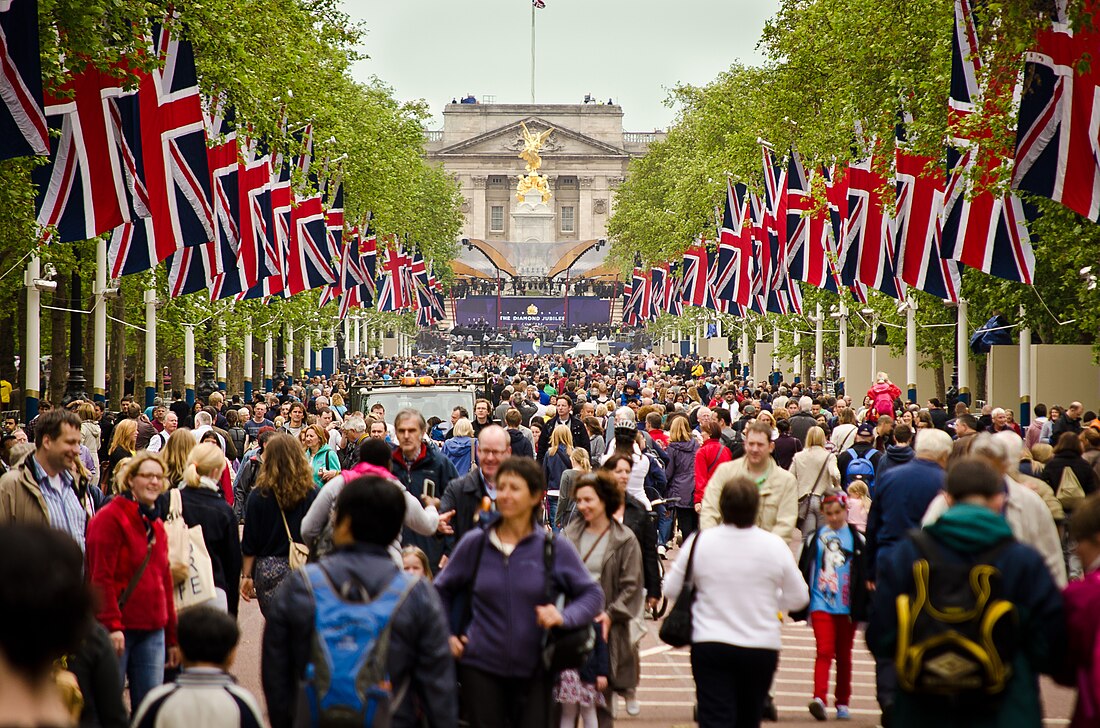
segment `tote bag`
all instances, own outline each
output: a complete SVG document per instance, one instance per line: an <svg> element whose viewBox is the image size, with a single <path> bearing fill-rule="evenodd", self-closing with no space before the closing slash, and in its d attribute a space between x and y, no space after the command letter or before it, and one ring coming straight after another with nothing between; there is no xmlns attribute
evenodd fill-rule
<svg viewBox="0 0 1100 728"><path fill-rule="evenodd" d="M177 612L211 601L216 597L212 563L204 538L201 524L188 528L183 520L182 513L182 498L178 489L173 489L170 494L170 506L169 519L183 525L187 556L185 562L188 566L187 577L175 585L174 600ZM169 530L170 551L172 546L172 536Z"/></svg>

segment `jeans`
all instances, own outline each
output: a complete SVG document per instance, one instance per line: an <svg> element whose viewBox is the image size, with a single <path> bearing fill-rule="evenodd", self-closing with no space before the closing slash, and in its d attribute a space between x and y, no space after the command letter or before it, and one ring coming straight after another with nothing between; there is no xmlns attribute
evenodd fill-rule
<svg viewBox="0 0 1100 728"><path fill-rule="evenodd" d="M692 673L695 681L698 706L698 723L701 728L757 728L761 722L765 700L778 663L778 651L772 650L740 647L723 643L704 642L693 644L691 648Z"/></svg>
<svg viewBox="0 0 1100 728"><path fill-rule="evenodd" d="M146 695L162 683L164 675L166 651L164 629L159 630L125 630L125 649L120 661L120 669L123 680L129 679L129 689L132 713L136 713Z"/></svg>
<svg viewBox="0 0 1100 728"><path fill-rule="evenodd" d="M671 508L662 504L655 507L658 516L657 525L659 537L658 545L663 545L667 544L672 540L673 532L673 514Z"/></svg>
<svg viewBox="0 0 1100 728"><path fill-rule="evenodd" d="M561 530L556 525L556 516L559 498L558 496L547 496L546 500L547 506L547 522L551 527L556 534Z"/></svg>
<svg viewBox="0 0 1100 728"><path fill-rule="evenodd" d="M816 655L814 671L814 697L827 704L828 680L832 661L836 661L836 680L834 696L834 705L849 705L851 694L852 658L855 624L848 615L839 615L815 610L810 616L816 643Z"/></svg>

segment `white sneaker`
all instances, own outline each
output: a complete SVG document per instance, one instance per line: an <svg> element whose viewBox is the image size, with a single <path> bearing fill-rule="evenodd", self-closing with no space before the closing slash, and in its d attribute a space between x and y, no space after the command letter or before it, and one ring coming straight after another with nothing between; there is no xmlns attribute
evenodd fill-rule
<svg viewBox="0 0 1100 728"><path fill-rule="evenodd" d="M628 715L633 716L638 716L641 711L641 706L639 700L636 698L630 698L626 700L626 710Z"/></svg>

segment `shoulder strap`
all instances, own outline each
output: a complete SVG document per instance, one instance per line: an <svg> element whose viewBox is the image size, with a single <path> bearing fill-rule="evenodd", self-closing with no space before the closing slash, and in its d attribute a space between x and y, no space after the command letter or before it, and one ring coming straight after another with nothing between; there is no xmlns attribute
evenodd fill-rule
<svg viewBox="0 0 1100 728"><path fill-rule="evenodd" d="M693 566L695 551L701 536L702 531L696 531L689 554L688 560L685 571L684 581L684 585L691 584L693 575Z"/></svg>
<svg viewBox="0 0 1100 728"><path fill-rule="evenodd" d="M179 488L169 484L169 520L173 520L182 518L182 498Z"/></svg>
<svg viewBox="0 0 1100 728"><path fill-rule="evenodd" d="M472 620L472 611L473 597L480 565L484 551L489 540L488 529L482 531L483 536L476 555L473 569L469 583L469 594L464 606L461 621L461 634L464 634L466 629Z"/></svg>
<svg viewBox="0 0 1100 728"><path fill-rule="evenodd" d="M552 588L552 575L554 560L554 536L552 531L547 533L544 539L544 572L546 603L554 603L554 598Z"/></svg>
<svg viewBox="0 0 1100 728"><path fill-rule="evenodd" d="M822 475L828 464L830 458L834 456L833 453L827 453L823 461L822 465L817 474L811 489L810 496L817 495L817 487L820 482Z"/></svg>
<svg viewBox="0 0 1100 728"><path fill-rule="evenodd" d="M292 545L294 542L294 540L289 529L288 521L287 521L285 513L279 505L280 514L284 525L284 527L288 540L288 545Z"/></svg>
<svg viewBox="0 0 1100 728"><path fill-rule="evenodd" d="M141 564L130 580L126 588L119 597L118 602L118 607L121 612L135 590L147 567L151 557L152 548L156 541L155 530L147 540L147 551Z"/></svg>

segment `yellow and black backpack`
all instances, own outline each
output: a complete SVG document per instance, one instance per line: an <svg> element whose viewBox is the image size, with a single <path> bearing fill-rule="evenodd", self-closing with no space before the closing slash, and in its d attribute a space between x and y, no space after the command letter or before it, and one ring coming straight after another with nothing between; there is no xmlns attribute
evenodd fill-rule
<svg viewBox="0 0 1100 728"><path fill-rule="evenodd" d="M941 700L957 707L990 705L999 699L1012 675L1012 663L1017 651L1018 635L1018 613L1014 604L1005 599L1001 572L992 564L1002 551L1015 541L1007 539L979 556L972 565L955 562L945 556L942 547L925 531L914 531L910 535L922 555L913 565L914 592L897 596L898 639L895 659L899 685L904 691Z"/></svg>

